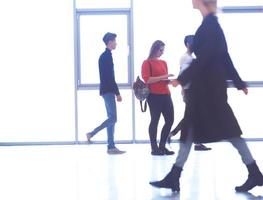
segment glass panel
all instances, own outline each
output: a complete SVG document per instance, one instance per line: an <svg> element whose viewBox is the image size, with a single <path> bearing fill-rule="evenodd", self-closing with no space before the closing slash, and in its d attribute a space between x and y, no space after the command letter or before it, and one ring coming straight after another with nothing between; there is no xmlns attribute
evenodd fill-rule
<svg viewBox="0 0 263 200"><path fill-rule="evenodd" d="M228 43L229 51L235 66L243 80L250 81L262 81L263 79L262 75L263 71L262 67L263 65L262 55L263 37L263 27L258 24L262 24L263 18L263 13L247 13L245 14L220 14L219 17L220 22L223 29ZM243 23L235 23L239 21Z"/></svg>
<svg viewBox="0 0 263 200"><path fill-rule="evenodd" d="M93 130L95 128L100 125L103 121L107 119L107 116L103 98L99 95L99 91L95 90L89 91L83 90L78 92L78 118L79 124L78 122L79 140L82 141L86 141L86 133ZM117 122L115 128L115 141L122 140L132 140L132 105L132 94L130 90L120 90L123 100L122 102L117 102ZM107 141L107 136L106 129L101 130L93 139L93 141Z"/></svg>
<svg viewBox="0 0 263 200"><path fill-rule="evenodd" d="M79 8L90 8L88 9L95 8L130 8L131 6L131 0L76 0L76 7Z"/></svg>
<svg viewBox="0 0 263 200"><path fill-rule="evenodd" d="M106 32L112 32L117 34L117 48L112 51L115 71L115 78L117 83L128 83L128 45L127 22L127 15L123 14L118 14L114 15L80 15L80 36L81 64L81 84L99 84L99 80L98 59L101 54L105 49L105 45L102 40L103 37Z"/></svg>
<svg viewBox="0 0 263 200"><path fill-rule="evenodd" d="M24 1L16 0L10 1L1 1L0 12L0 22L1 26L0 43L0 50L1 54L0 65L0 88L1 93L0 108L0 119L1 123L0 130L0 142L31 142L54 141L74 141L75 135L74 86L74 66L73 5L72 0L48 0L42 1L26 0Z"/></svg>
<svg viewBox="0 0 263 200"><path fill-rule="evenodd" d="M263 95L262 88L249 88L249 92L247 96L244 95L242 91L237 91L236 89L232 88L233 89L228 89L228 91L229 103L233 110L235 114L241 128L243 132L243 137L246 138L263 138L262 120L262 116L263 110L262 103Z"/></svg>

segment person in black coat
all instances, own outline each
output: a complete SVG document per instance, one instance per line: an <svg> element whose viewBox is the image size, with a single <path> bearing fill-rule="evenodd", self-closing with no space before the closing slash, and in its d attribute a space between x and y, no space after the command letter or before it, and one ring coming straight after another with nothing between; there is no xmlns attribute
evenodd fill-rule
<svg viewBox="0 0 263 200"><path fill-rule="evenodd" d="M180 139L180 146L176 161L171 170L163 180L159 181L150 182L150 185L161 188L169 188L173 191L180 191L179 179L184 165L190 152L191 147L193 143L200 143L215 142L223 140L227 140L238 150L243 162L247 167L249 173L248 178L244 184L235 188L236 192L246 192L257 186L263 186L263 176L258 167L245 141L241 136L242 132L232 110L227 101L227 84L226 80L232 80L236 88L247 94L248 92L246 85L239 76L233 64L229 55L224 34L215 15L217 8L217 0L192 0L194 8L198 9L201 13L203 17L202 23L195 33L193 45L193 50L196 56L188 68L182 72L171 84L175 87L179 84L183 86L190 82L189 95L189 100L188 105L185 111L184 122Z"/></svg>

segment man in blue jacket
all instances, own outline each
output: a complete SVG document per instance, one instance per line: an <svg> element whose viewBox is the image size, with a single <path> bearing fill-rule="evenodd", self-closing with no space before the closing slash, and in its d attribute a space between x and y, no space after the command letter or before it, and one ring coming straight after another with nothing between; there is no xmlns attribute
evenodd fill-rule
<svg viewBox="0 0 263 200"><path fill-rule="evenodd" d="M111 51L115 49L117 45L116 40L116 34L108 32L104 35L103 40L106 46L105 51L101 55L99 59L100 86L100 94L104 100L108 118L99 126L92 131L86 134L88 143L90 139L102 129L107 128L108 144L108 151L107 149L108 154L121 154L126 152L122 151L115 147L114 136L115 123L117 122L117 118L116 101L121 102L122 98L115 80L114 65Z"/></svg>

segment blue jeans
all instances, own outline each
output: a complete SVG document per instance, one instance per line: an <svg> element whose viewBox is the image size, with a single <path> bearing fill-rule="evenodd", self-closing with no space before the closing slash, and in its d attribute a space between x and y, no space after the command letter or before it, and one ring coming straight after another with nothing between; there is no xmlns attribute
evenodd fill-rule
<svg viewBox="0 0 263 200"><path fill-rule="evenodd" d="M115 123L117 122L117 112L116 105L115 94L113 93L107 93L103 95L102 96L104 100L108 118L99 126L92 131L91 134L92 136L96 135L99 131L105 128L107 128L108 145L108 149L114 148L115 147L114 138Z"/></svg>

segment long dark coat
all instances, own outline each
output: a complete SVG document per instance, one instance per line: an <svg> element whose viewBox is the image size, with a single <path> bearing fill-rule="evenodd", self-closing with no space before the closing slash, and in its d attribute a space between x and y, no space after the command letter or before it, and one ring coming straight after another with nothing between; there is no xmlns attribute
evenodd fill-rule
<svg viewBox="0 0 263 200"><path fill-rule="evenodd" d="M191 125L193 128L194 143L200 143L215 142L221 140L240 136L242 132L231 108L227 102L227 85L226 80L232 80L237 89L241 89L246 87L245 83L242 81L234 67L228 52L227 46L224 34L218 22L217 17L213 14L209 14L204 18L202 23L195 34L193 48L196 58L191 64L178 78L179 82L184 85L191 81L191 85L189 89L189 101L186 107L185 114L185 122L182 128L181 140L185 140L187 133L187 129Z"/></svg>

